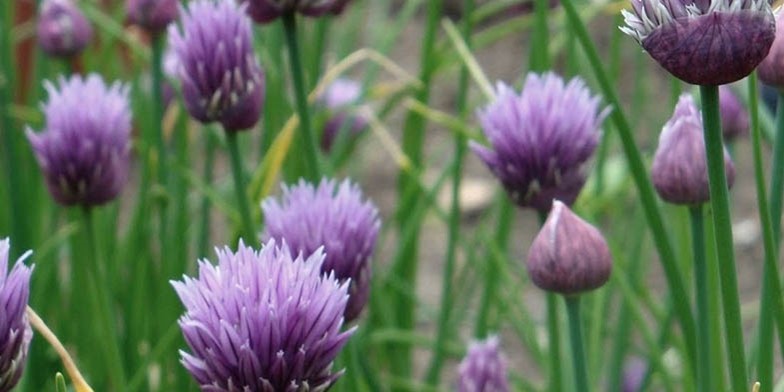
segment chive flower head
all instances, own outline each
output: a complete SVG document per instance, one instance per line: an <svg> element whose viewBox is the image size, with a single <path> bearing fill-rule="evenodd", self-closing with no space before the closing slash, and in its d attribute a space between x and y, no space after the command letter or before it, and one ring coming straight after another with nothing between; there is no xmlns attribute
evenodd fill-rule
<svg viewBox="0 0 784 392"><path fill-rule="evenodd" d="M41 4L37 27L38 42L43 51L50 56L67 58L81 53L86 47L92 38L93 31L87 19L79 8L70 0L44 0Z"/></svg>
<svg viewBox="0 0 784 392"><path fill-rule="evenodd" d="M33 333L26 314L29 296L29 290L32 268L27 266L22 262L30 255L30 251L26 253L15 262L9 273L8 264L10 245L9 238L0 239L0 309L3 315L0 319L0 392L10 392L21 378L25 365L29 346Z"/></svg>

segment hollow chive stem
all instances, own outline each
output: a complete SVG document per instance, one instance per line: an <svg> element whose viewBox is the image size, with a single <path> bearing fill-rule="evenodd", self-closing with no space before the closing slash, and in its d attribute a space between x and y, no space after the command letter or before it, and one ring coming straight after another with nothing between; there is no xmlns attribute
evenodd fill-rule
<svg viewBox="0 0 784 392"><path fill-rule="evenodd" d="M82 263L83 273L87 278L93 310L98 317L102 336L99 346L103 348L112 388L107 388L117 390L123 388L126 384L123 362L119 347L119 342L115 326L115 320L111 306L110 293L106 284L107 280L102 271L102 267L99 262L92 211L91 207L82 207L82 215L88 253L86 263Z"/></svg>
<svg viewBox="0 0 784 392"><path fill-rule="evenodd" d="M715 236L715 247L718 260L721 285L721 294L724 311L725 331L729 360L732 388L738 391L746 389L748 385L742 330L735 258L734 253L728 190L725 171L723 142L719 111L718 86L701 86L702 109L710 191L710 198Z"/></svg>
<svg viewBox="0 0 784 392"><path fill-rule="evenodd" d="M549 348L548 364L549 391L556 392L563 390L563 373L561 367L561 339L560 326L558 314L558 307L557 294L546 292L546 304L547 324ZM548 214L540 210L538 216L540 227L544 225L547 219Z"/></svg>
<svg viewBox="0 0 784 392"><path fill-rule="evenodd" d="M582 332L582 328L580 316L580 296L564 296L566 304L567 312L569 323L569 329L572 352L572 358L574 369L574 373L576 388L576 392L589 392L591 388L589 384L585 359L585 353Z"/></svg>
<svg viewBox="0 0 784 392"><path fill-rule="evenodd" d="M702 205L697 205L689 208L692 239L696 304L697 308L697 343L698 348L697 357L697 384L699 392L710 392L714 391L712 380L715 376L711 374L712 360L710 353L711 337L710 314L711 310L709 298L707 261L705 253L705 241L703 211Z"/></svg>
<svg viewBox="0 0 784 392"><path fill-rule="evenodd" d="M258 243L252 221L247 193L244 178L244 173L237 139L238 137L237 132L225 132L231 163L233 177L242 227L243 237L244 241L251 247L256 248Z"/></svg>
<svg viewBox="0 0 784 392"><path fill-rule="evenodd" d="M200 213L197 247L197 253L198 257L205 257L209 248L210 230L211 226L210 211L210 201L208 196L204 195L201 202ZM202 178L205 184L209 184L212 182L216 145L215 135L210 131L207 135L205 143L205 154Z"/></svg>
<svg viewBox="0 0 784 392"><path fill-rule="evenodd" d="M305 144L305 151L304 158L305 160L306 178L316 182L320 176L320 170L318 160L318 151L310 120L309 106L307 100L306 87L304 81L304 72L302 64L297 34L296 19L295 13L287 13L282 18L289 56L291 72L294 84L295 97L300 123L300 127L302 138Z"/></svg>
<svg viewBox="0 0 784 392"><path fill-rule="evenodd" d="M157 165L157 182L164 190L167 183L167 173L166 150L163 132L163 124L164 106L162 93L163 75L162 67L163 65L163 56L164 36L161 34L153 34L151 46L152 52L152 62L151 67L152 71L153 125L152 131L155 144ZM161 252L162 257L165 261L168 250L164 239L168 235L167 230L167 221L166 204L165 200L161 200L158 211L159 217L159 233Z"/></svg>

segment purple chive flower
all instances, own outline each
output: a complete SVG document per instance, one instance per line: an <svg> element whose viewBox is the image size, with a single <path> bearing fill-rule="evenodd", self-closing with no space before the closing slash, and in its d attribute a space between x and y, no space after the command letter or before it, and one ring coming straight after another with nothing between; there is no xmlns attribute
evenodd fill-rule
<svg viewBox="0 0 784 392"><path fill-rule="evenodd" d="M46 122L45 130L38 134L27 128L27 135L43 173L49 190L55 200L65 206L77 205L92 206L104 204L114 199L127 181L130 156L131 115L128 96L129 86L116 82L108 87L97 73L84 77L76 75L67 79L60 77L58 86L46 81L45 86L50 98L43 106Z"/></svg>
<svg viewBox="0 0 784 392"><path fill-rule="evenodd" d="M775 38L768 54L760 64L757 69L759 78L765 84L776 87L780 89L784 88L784 13L779 12L775 15L776 33Z"/></svg>
<svg viewBox="0 0 784 392"><path fill-rule="evenodd" d="M251 24L244 12L246 5L239 5L233 0L197 0L189 3L182 16L182 29L170 26L170 45L177 55L180 65L179 72L186 108L193 117L203 123L220 122L226 131L233 132L251 128L258 122L264 97L264 77L263 72L253 52Z"/></svg>
<svg viewBox="0 0 784 392"><path fill-rule="evenodd" d="M636 392L640 391L647 371L647 363L640 358L634 357L624 364L622 386L622 392Z"/></svg>
<svg viewBox="0 0 784 392"><path fill-rule="evenodd" d="M8 272L8 261L10 245L10 241L6 238L0 240L0 307L3 315L0 319L0 392L8 392L12 390L21 377L25 366L28 349L33 333L26 314L26 309L28 304L30 279L33 270L22 263L32 252L27 252L16 261L10 272Z"/></svg>
<svg viewBox="0 0 784 392"><path fill-rule="evenodd" d="M652 165L652 178L654 186L662 199L673 204L692 205L704 203L710 200L709 186L702 120L700 113L690 94L683 94L680 98L672 117L665 125L662 131ZM732 186L734 179L734 165L725 149L724 156L728 187Z"/></svg>
<svg viewBox="0 0 784 392"><path fill-rule="evenodd" d="M380 225L377 209L371 201L363 201L363 196L359 187L348 180L338 183L334 180L323 179L316 187L302 180L296 185L283 188L283 196L280 202L274 198L268 198L262 204L266 227L263 237L267 239L274 239L287 245L295 253L310 254L323 246L326 258L321 268L324 273L334 272L336 278L342 282L350 281L349 293L350 297L345 314L346 321L352 321L359 316L369 297L371 272L371 258L373 254Z"/></svg>
<svg viewBox="0 0 784 392"><path fill-rule="evenodd" d="M249 15L258 23L266 23L271 22L284 15L297 12L307 16L318 17L329 14L336 15L341 14L350 0L239 0L249 4L248 11Z"/></svg>
<svg viewBox="0 0 784 392"><path fill-rule="evenodd" d="M458 370L457 392L506 392L510 390L507 378L507 360L501 351L498 336L492 336L483 341L474 341L469 346L467 354L460 364Z"/></svg>
<svg viewBox="0 0 784 392"><path fill-rule="evenodd" d="M766 56L775 36L775 22L771 7L767 0L632 0L633 11L622 10L626 26L622 26L621 30L637 40L648 53L664 68L679 79L692 84L703 85L719 85L734 82L748 75Z"/></svg>
<svg viewBox="0 0 784 392"><path fill-rule="evenodd" d="M723 135L725 141L732 141L740 137L748 134L750 129L749 117L746 109L729 86L723 85L719 87L720 110Z"/></svg>
<svg viewBox="0 0 784 392"><path fill-rule="evenodd" d="M70 0L44 0L41 4L37 28L38 42L44 52L50 56L59 57L69 57L79 54L87 45L92 37L92 28L80 9Z"/></svg>
<svg viewBox="0 0 784 392"><path fill-rule="evenodd" d="M330 112L330 117L325 125L322 135L321 142L321 146L325 151L329 151L338 136L338 132L345 128L345 132L349 132L353 136L357 135L367 128L368 122L366 118L361 114L352 113L352 107L362 95L362 87L359 82L345 78L338 78L324 92L316 103Z"/></svg>
<svg viewBox="0 0 784 392"><path fill-rule="evenodd" d="M192 353L181 352L182 362L204 391L225 392L264 391L325 391L343 372L332 372L332 362L354 331L341 332L344 311L348 298L348 283L339 283L333 274L323 275L320 270L325 254L320 250L306 257L293 257L286 246L278 247L273 240L257 251L240 243L236 254L227 248L217 251L218 265L212 265L206 260L199 261L199 278L184 277L182 282L171 282L187 310L178 321Z"/></svg>
<svg viewBox="0 0 784 392"><path fill-rule="evenodd" d="M556 200L546 221L530 247L526 264L529 276L535 285L544 290L569 295L577 294L598 288L605 284L609 278L612 266L609 248L602 234L594 227L577 216L564 204Z"/></svg>
<svg viewBox="0 0 784 392"><path fill-rule="evenodd" d="M553 199L558 199L569 205L576 199L585 182L587 174L587 163L597 146L600 135L599 126L609 111L600 109L600 97L592 96L581 79L575 78L567 83L551 72L541 75L529 74L519 95L501 82L497 87L497 99L478 114L485 135L491 144L490 148L472 142L470 147L500 180L516 204L522 207L531 207L544 212L549 211Z"/></svg>
<svg viewBox="0 0 784 392"><path fill-rule="evenodd" d="M126 7L128 19L130 23L138 25L154 34L165 30L168 25L178 17L178 0L127 0Z"/></svg>

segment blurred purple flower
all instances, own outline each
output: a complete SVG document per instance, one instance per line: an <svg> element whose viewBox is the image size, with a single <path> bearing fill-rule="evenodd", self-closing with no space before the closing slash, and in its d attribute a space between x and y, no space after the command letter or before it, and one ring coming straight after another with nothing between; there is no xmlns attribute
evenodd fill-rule
<svg viewBox="0 0 784 392"><path fill-rule="evenodd" d="M292 252L309 255L323 246L326 258L322 266L322 272L327 273L334 272L336 278L342 282L350 280L349 299L345 314L346 321L352 321L359 316L369 297L371 274L371 261L380 227L380 222L377 209L371 201L363 201L363 196L359 187L348 180L338 183L334 180L323 179L316 188L303 180L291 187L283 186L283 196L280 202L271 196L262 203L266 228L263 236L264 240L273 239L288 245Z"/></svg>
<svg viewBox="0 0 784 392"><path fill-rule="evenodd" d="M748 113L746 109L729 86L723 85L719 87L720 110L722 127L724 140L728 142L732 141L749 133L750 126Z"/></svg>
<svg viewBox="0 0 784 392"><path fill-rule="evenodd" d="M597 146L600 135L599 127L609 110L600 110L600 97L592 96L581 79L575 78L566 83L552 72L541 75L529 74L519 95L501 82L497 87L497 99L478 113L484 133L491 145L490 149L472 141L470 147L500 180L516 204L522 207L531 207L544 212L549 211L553 199L558 199L570 205L575 201L586 180L587 164Z"/></svg>
<svg viewBox="0 0 784 392"><path fill-rule="evenodd" d="M607 243L599 230L577 216L564 204L555 199L547 220L535 238L528 252L526 267L533 283L543 290L569 295L575 294L596 289L605 284L610 276L612 265L611 255Z"/></svg>
<svg viewBox="0 0 784 392"><path fill-rule="evenodd" d="M78 7L70 0L44 0L41 4L37 27L38 42L43 51L47 54L54 57L69 57L79 54L87 45L92 38L92 29L87 19Z"/></svg>
<svg viewBox="0 0 784 392"><path fill-rule="evenodd" d="M328 14L337 15L341 14L350 0L239 0L249 4L248 11L249 15L258 23L266 23L271 22L285 14L297 12L307 16L318 17Z"/></svg>
<svg viewBox="0 0 784 392"><path fill-rule="evenodd" d="M329 111L330 117L327 122L322 133L321 146L325 151L329 151L337 138L340 131L345 128L345 132L349 132L351 136L355 136L365 130L368 124L367 119L361 114L352 113L352 107L362 95L362 87L359 82L345 78L338 78L327 88L317 101L317 104Z"/></svg>
<svg viewBox="0 0 784 392"><path fill-rule="evenodd" d="M648 53L664 68L678 78L688 83L702 85L719 85L734 82L748 75L766 57L775 35L775 21L768 0L632 0L633 11L622 10L626 25L620 29L637 40Z"/></svg>
<svg viewBox="0 0 784 392"><path fill-rule="evenodd" d="M664 126L660 136L658 147L655 154L651 170L654 187L663 200L674 204L691 205L704 203L710 200L710 197L702 118L690 94L683 94L680 98L672 117ZM725 170L729 187L733 185L735 170L729 155L725 150L724 154L725 164Z"/></svg>
<svg viewBox="0 0 784 392"><path fill-rule="evenodd" d="M186 108L193 117L203 123L220 122L226 131L233 132L253 127L259 119L264 96L264 74L253 51L250 19L244 13L245 5L240 6L233 0L197 0L189 3L182 16L182 30L172 24L169 35L170 45L178 56L179 74Z"/></svg>
<svg viewBox="0 0 784 392"><path fill-rule="evenodd" d="M333 274L323 275L320 269L325 256L320 249L305 258L301 255L294 259L286 246L278 247L271 240L257 252L240 242L236 254L227 248L218 251L218 266L212 265L206 260L199 261L199 278L184 277L183 281L171 282L186 308L186 312L178 321L192 353L181 352L182 362L204 391L242 392L247 391L324 391L342 374L331 370L333 360L353 333L354 328L341 333L344 311L348 298L348 284L338 282Z"/></svg>
<svg viewBox="0 0 784 392"><path fill-rule="evenodd" d="M759 78L764 83L776 87L780 89L784 88L784 13L778 12L775 16L776 33L775 38L769 52L757 69Z"/></svg>
<svg viewBox="0 0 784 392"><path fill-rule="evenodd" d="M501 351L498 336L492 336L483 341L475 341L470 343L467 354L461 362L458 369L457 392L506 392L510 390L507 378L507 360Z"/></svg>
<svg viewBox="0 0 784 392"><path fill-rule="evenodd" d="M26 314L26 309L28 304L30 280L33 268L25 266L23 261L30 255L29 251L21 256L15 263L10 272L8 272L8 261L10 246L9 238L0 239L0 308L2 312L0 319L0 392L10 392L21 378L25 365L29 346L33 333Z"/></svg>
<svg viewBox="0 0 784 392"><path fill-rule="evenodd" d="M634 357L625 363L623 370L622 392L640 392L647 370L647 363L640 358Z"/></svg>
<svg viewBox="0 0 784 392"><path fill-rule="evenodd" d="M152 33L157 33L166 29L166 27L178 17L178 0L127 0L126 5L127 15L130 23L138 25Z"/></svg>
<svg viewBox="0 0 784 392"><path fill-rule="evenodd" d="M130 151L131 114L128 97L128 86L117 82L107 87L99 75L93 74L83 77L76 75L67 79L60 77L58 86L46 81L45 86L50 98L43 106L46 122L45 130L39 134L28 128L26 133L45 178L49 190L55 200L65 206L77 205L88 206L101 205L114 199L120 192L127 180L129 167Z"/></svg>

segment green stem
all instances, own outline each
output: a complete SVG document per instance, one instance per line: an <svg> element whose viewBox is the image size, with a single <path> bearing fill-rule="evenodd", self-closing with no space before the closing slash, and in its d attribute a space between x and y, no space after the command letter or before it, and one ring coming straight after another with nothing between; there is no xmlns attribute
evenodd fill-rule
<svg viewBox="0 0 784 392"><path fill-rule="evenodd" d="M621 106L616 92L604 69L602 61L595 46L571 0L562 0L561 3L564 8L568 22L575 33L588 59L603 93L612 108L610 116L618 132L623 150L625 155L642 204L665 275L675 310L684 334L690 364L694 370L696 355L696 339L694 319L691 312L687 291L677 263L671 242L664 225L655 194L643 160L634 140L633 133Z"/></svg>
<svg viewBox="0 0 784 392"><path fill-rule="evenodd" d="M727 181L725 172L724 151L719 111L718 86L701 86L702 108L710 190L710 197L715 235L715 246L717 253L721 283L721 292L724 311L728 356L733 390L740 391L748 388L740 309L734 253Z"/></svg>
<svg viewBox="0 0 784 392"><path fill-rule="evenodd" d="M162 69L164 38L163 34L155 34L152 38L152 62L151 66L152 70L152 86L153 116L152 120L153 124L153 136L155 143L157 167L157 181L161 190L166 189L167 179L167 171L166 150L163 133L163 124L164 106L162 93L163 75ZM167 260L169 244L166 243L167 230L167 215L166 211L167 201L165 198L159 198L159 241L161 260Z"/></svg>
<svg viewBox="0 0 784 392"><path fill-rule="evenodd" d="M99 346L103 347L105 356L104 360L108 367L110 383L114 387L109 390L121 390L126 384L123 360L119 348L119 342L115 325L115 320L111 306L111 299L110 292L106 284L107 280L102 271L103 266L98 262L98 256L92 210L90 207L83 207L83 216L88 252L87 262L82 265L86 268L83 272L88 280L88 286L91 292L90 297L94 307L94 311L98 317L102 335Z"/></svg>
<svg viewBox="0 0 784 392"><path fill-rule="evenodd" d="M715 391L712 385L711 365L712 359L710 355L710 317L709 292L707 283L708 271L705 253L705 242L703 212L702 205L697 205L689 208L692 236L692 243L694 263L695 294L697 309L697 326L698 330L697 339L698 344L697 361L697 378L698 392L711 392Z"/></svg>
<svg viewBox="0 0 784 392"><path fill-rule="evenodd" d="M499 269L497 265L500 261L495 259L492 255L486 263L484 286L480 302L480 306L475 329L475 337L479 339L483 339L487 337L490 327L489 315L492 308L496 301L496 294L499 277ZM499 203L499 212L498 216L495 236L496 248L500 254L506 254L508 247L509 237L511 233L511 225L515 211L506 194L503 194Z"/></svg>
<svg viewBox="0 0 784 392"><path fill-rule="evenodd" d="M549 352L549 372L548 376L550 381L549 391L556 392L563 390L563 386L562 382L563 376L563 372L561 368L561 336L559 324L557 294L547 292L546 295L546 307L548 332ZM540 227L544 226L549 213L542 211L538 211L538 218Z"/></svg>
<svg viewBox="0 0 784 392"><path fill-rule="evenodd" d="M763 241L765 256L764 278L761 290L760 311L760 317L758 327L758 352L757 377L761 384L761 391L773 391L773 356L774 334L773 330L774 314L778 329L780 349L784 356L784 304L782 299L780 282L778 276L777 260L779 250L777 244L778 235L776 231L781 226L773 221L780 220L781 196L781 190L772 186L770 203L765 199L766 194L761 144L761 136L759 126L756 77L756 73L749 78L750 101L749 110L750 115L757 200L763 235ZM782 157L777 157L776 153L784 154L784 151L775 151L784 144L782 135L784 131L784 102L780 96L778 105L777 124L783 127L778 129L774 147L773 168ZM773 182L781 181L780 170L772 170ZM778 208L778 216L773 210ZM779 201L774 200L778 197Z"/></svg>
<svg viewBox="0 0 784 392"><path fill-rule="evenodd" d="M435 350L427 376L428 385L436 386L440 378L444 359L446 343L450 328L450 315L453 304L452 282L454 278L454 272L456 261L456 250L460 235L460 222L461 218L460 201L460 190L464 157L466 152L466 137L459 133L454 140L454 147L455 161L453 165L449 226L445 267L444 266L441 299ZM457 110L463 120L467 119L468 115L467 99L469 74L466 67L462 67L458 81ZM471 32L473 28L470 16L474 8L474 0L463 0L463 11L465 16L462 23L462 34L467 46L471 48Z"/></svg>
<svg viewBox="0 0 784 392"><path fill-rule="evenodd" d="M565 296L564 298L566 303L569 322L569 328L572 351L572 358L574 369L574 373L576 388L577 392L587 392L591 390L587 374L585 360L585 355L582 332L582 328L580 316L580 296Z"/></svg>
<svg viewBox="0 0 784 392"><path fill-rule="evenodd" d="M532 37L530 60L530 69L534 72L542 72L550 68L549 51L549 31L548 22L549 0L534 0L534 25Z"/></svg>
<svg viewBox="0 0 784 392"><path fill-rule="evenodd" d="M252 221L244 177L244 172L237 139L238 137L237 132L226 132L226 138L231 160L232 171L240 216L245 240L246 244L254 248L258 247L258 242Z"/></svg>
<svg viewBox="0 0 784 392"><path fill-rule="evenodd" d="M209 248L211 224L210 213L210 199L206 195L202 197L200 209L201 214L198 233L197 248L197 258L206 257ZM216 143L215 137L209 129L205 143L205 154L203 172L202 176L205 184L211 184L213 176L213 169L215 157Z"/></svg>
<svg viewBox="0 0 784 392"><path fill-rule="evenodd" d="M770 214L772 225L774 241L777 249L779 248L781 229L782 201L782 195L784 195L784 170L781 170L784 164L784 93L780 92L778 96L776 115L776 133L774 142L772 162L771 167L774 168L771 172L770 207ZM750 99L755 99L758 97L750 97Z"/></svg>
<svg viewBox="0 0 784 392"><path fill-rule="evenodd" d="M291 72L294 84L295 95L300 123L301 135L305 145L305 154L304 154L306 173L306 177L312 181L318 181L320 174L318 148L316 142L311 123L306 88L304 80L304 72L301 60L301 56L297 38L296 13L287 13L282 18L289 56Z"/></svg>

